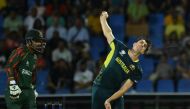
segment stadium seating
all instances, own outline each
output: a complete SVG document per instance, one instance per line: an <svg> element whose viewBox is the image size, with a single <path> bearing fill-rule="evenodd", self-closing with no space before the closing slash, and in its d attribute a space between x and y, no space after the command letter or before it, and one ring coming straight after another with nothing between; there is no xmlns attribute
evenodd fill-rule
<svg viewBox="0 0 190 109"><path fill-rule="evenodd" d="M137 37L135 36L130 36L128 37L127 46L130 48L132 48L133 44L137 39Z"/></svg>
<svg viewBox="0 0 190 109"><path fill-rule="evenodd" d="M157 48L163 48L164 44L163 45L163 40L162 35L158 36L156 35L152 35L151 37L150 35L151 44L152 42L152 47Z"/></svg>
<svg viewBox="0 0 190 109"><path fill-rule="evenodd" d="M40 83L36 84L36 90L38 93L39 94L49 94L49 93L47 89L45 84L38 84Z"/></svg>
<svg viewBox="0 0 190 109"><path fill-rule="evenodd" d="M151 40L153 47L158 48L163 48L163 31L164 31L162 26L159 26L149 25L150 40Z"/></svg>
<svg viewBox="0 0 190 109"><path fill-rule="evenodd" d="M163 27L162 26L158 27L160 26L150 25L149 26L149 32L151 36L162 36L164 31Z"/></svg>
<svg viewBox="0 0 190 109"><path fill-rule="evenodd" d="M162 26L164 25L164 15L160 13L156 14L151 14L149 15L149 19L148 22L149 20L149 25Z"/></svg>
<svg viewBox="0 0 190 109"><path fill-rule="evenodd" d="M109 25L112 26L117 26L124 27L125 25L125 20L124 15L120 14L112 14L111 16L110 14L109 21Z"/></svg>
<svg viewBox="0 0 190 109"><path fill-rule="evenodd" d="M41 70L37 72L37 84L36 82L37 88L36 89L39 94L47 94L48 92L46 88L48 80L48 70Z"/></svg>
<svg viewBox="0 0 190 109"><path fill-rule="evenodd" d="M148 80L142 80L137 84L136 89L136 91L139 92L153 92L154 90L153 86L152 81Z"/></svg>
<svg viewBox="0 0 190 109"><path fill-rule="evenodd" d="M6 73L1 71L0 74L0 87L1 85L0 91L0 95L3 95L5 92L5 90L7 86L7 77Z"/></svg>
<svg viewBox="0 0 190 109"><path fill-rule="evenodd" d="M154 67L155 63L155 60L151 58L148 58L144 56L142 56L142 60L140 60L141 65L143 70L143 77L141 78L146 79L148 79L151 73L153 73L154 68L155 66Z"/></svg>
<svg viewBox="0 0 190 109"><path fill-rule="evenodd" d="M184 79L178 81L177 90L179 92L190 92L190 80Z"/></svg>
<svg viewBox="0 0 190 109"><path fill-rule="evenodd" d="M69 88L63 87L65 88L59 88L56 90L56 94L67 94L71 93Z"/></svg>
<svg viewBox="0 0 190 109"><path fill-rule="evenodd" d="M79 89L81 90L76 90L75 94L76 93L91 93L91 90L89 89Z"/></svg>
<svg viewBox="0 0 190 109"><path fill-rule="evenodd" d="M157 92L174 92L174 85L173 80L158 80L157 87Z"/></svg>
<svg viewBox="0 0 190 109"><path fill-rule="evenodd" d="M174 68L176 68L176 64L177 64L176 60L175 60L171 57L169 57L168 60L168 64L169 64Z"/></svg>
<svg viewBox="0 0 190 109"><path fill-rule="evenodd" d="M98 37L91 37L90 44L90 48L91 46L90 51L90 52L92 59L97 61L100 57L100 54L104 51L105 51L106 46L105 42L105 38L101 36L96 36Z"/></svg>
<svg viewBox="0 0 190 109"><path fill-rule="evenodd" d="M112 27L114 37L119 40L122 41L124 41L125 33L124 32L124 28L122 27Z"/></svg>
<svg viewBox="0 0 190 109"><path fill-rule="evenodd" d="M109 24L112 29L114 36L119 40L123 41L124 40L125 32L125 27L124 29L125 25L125 20L124 15L120 14L114 14L110 16L109 20Z"/></svg>
<svg viewBox="0 0 190 109"><path fill-rule="evenodd" d="M164 15L162 14L153 14L149 15L149 31L150 39L152 43L153 47L158 48L163 48L163 33L164 29L163 31L164 19Z"/></svg>

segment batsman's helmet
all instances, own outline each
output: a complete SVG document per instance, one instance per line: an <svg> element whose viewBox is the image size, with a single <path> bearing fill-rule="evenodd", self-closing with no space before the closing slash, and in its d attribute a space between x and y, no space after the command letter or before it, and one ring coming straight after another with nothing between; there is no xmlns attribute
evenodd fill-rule
<svg viewBox="0 0 190 109"><path fill-rule="evenodd" d="M31 29L33 30L30 30L26 33L25 38L26 44L36 52L39 53L43 53L44 50L46 45L46 40L43 35L41 31L36 29Z"/></svg>

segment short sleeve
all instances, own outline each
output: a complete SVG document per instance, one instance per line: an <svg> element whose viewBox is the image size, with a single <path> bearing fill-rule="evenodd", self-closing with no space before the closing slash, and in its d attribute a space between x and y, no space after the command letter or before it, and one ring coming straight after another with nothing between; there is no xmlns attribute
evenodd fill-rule
<svg viewBox="0 0 190 109"><path fill-rule="evenodd" d="M129 79L135 83L138 83L142 78L142 69L140 69L142 68L138 69L134 72L131 73Z"/></svg>
<svg viewBox="0 0 190 109"><path fill-rule="evenodd" d="M109 45L111 49L115 49L122 48L123 46L127 46L120 41L116 39L114 39Z"/></svg>

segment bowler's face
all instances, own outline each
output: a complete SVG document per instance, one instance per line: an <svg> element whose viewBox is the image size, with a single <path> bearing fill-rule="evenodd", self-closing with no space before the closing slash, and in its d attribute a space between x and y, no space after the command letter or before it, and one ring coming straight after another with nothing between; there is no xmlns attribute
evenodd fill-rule
<svg viewBox="0 0 190 109"><path fill-rule="evenodd" d="M140 54L144 54L147 47L147 42L144 40L140 40L136 42L133 44L133 50L140 53Z"/></svg>

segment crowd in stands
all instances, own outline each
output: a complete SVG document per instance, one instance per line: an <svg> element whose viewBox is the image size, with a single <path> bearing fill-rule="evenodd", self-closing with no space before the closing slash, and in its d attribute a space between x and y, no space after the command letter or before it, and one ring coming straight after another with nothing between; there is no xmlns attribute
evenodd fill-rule
<svg viewBox="0 0 190 109"><path fill-rule="evenodd" d="M94 79L99 72L101 65L102 65L109 50L109 47L103 35L99 19L99 16L102 10L107 10L110 16L115 15L124 16L124 21L122 22L116 19L114 22L120 22L124 25L123 30L124 33L122 41L127 44L133 38L142 35L149 37L152 41L152 47L148 54L143 57L145 61L149 59L153 60L153 63L142 62L142 64L153 64L153 70L149 73L147 73L145 67L145 72L147 75L142 78L145 80L152 80L155 86L156 86L158 80L163 79L169 79L174 80L174 83L180 79L190 79L190 8L190 4L189 0L0 0L0 71L2 71L11 52L15 48L24 44L24 36L27 31L33 28L41 30L46 38L47 42L45 53L39 56L38 65L38 70L46 71L48 74L47 79L48 83L44 86L49 92L47 93L56 93L57 88L68 88L71 92L90 91L91 86ZM158 23L153 19L157 16L161 17L162 21ZM117 33L116 29L112 28L113 32ZM116 38L121 34L114 34ZM95 46L102 45L99 49ZM156 43L160 40L161 44Z"/></svg>

